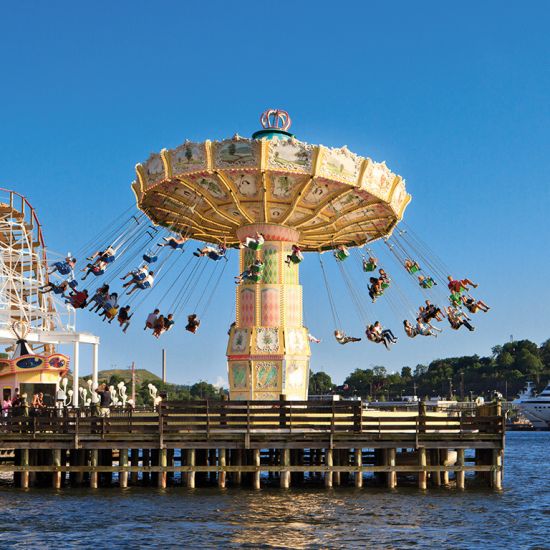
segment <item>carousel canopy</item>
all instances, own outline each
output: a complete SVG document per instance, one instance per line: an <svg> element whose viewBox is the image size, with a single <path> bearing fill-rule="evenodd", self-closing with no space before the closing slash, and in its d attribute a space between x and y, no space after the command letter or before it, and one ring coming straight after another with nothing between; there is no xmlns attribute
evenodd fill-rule
<svg viewBox="0 0 550 550"><path fill-rule="evenodd" d="M400 220L411 198L406 191L404 180L389 169L384 162L379 163L351 152L346 148L329 148L300 141L287 131L290 124L289 115L280 111L268 111L262 115L263 130L255 133L256 140L238 136L220 141L186 142L177 147L152 154L146 162L136 165L137 179L132 185L139 207L156 223L201 241L216 243L224 241L230 246L238 243L237 228L258 223L270 223L287 226L300 231L299 243L304 251L315 251L342 245L360 245L389 235Z"/></svg>

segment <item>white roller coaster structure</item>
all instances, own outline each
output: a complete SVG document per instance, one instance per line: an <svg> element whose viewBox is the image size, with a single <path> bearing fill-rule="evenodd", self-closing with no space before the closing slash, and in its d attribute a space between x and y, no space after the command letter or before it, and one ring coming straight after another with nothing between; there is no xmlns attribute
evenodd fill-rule
<svg viewBox="0 0 550 550"><path fill-rule="evenodd" d="M14 191L0 188L0 343L8 346L6 351L13 351L17 338L13 326L24 325L28 331L26 339L32 346L35 352L49 354L55 352L55 346L61 344L74 344L74 350L72 363L75 376L78 380L79 343L93 344L93 377L97 381L99 338L93 334L76 332L76 312L51 293L40 293L40 288L49 282L47 253L41 225L34 209L25 197Z"/></svg>

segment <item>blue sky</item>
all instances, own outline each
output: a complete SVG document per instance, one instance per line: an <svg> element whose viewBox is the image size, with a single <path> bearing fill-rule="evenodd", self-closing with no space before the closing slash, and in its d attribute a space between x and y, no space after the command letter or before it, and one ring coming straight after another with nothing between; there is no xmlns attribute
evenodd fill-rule
<svg viewBox="0 0 550 550"><path fill-rule="evenodd" d="M550 10L548 3L462 2L459 7L443 2L316 2L93 2L4 2L0 38L0 184L25 194L39 211L50 250L76 250L132 202L133 165L164 147L173 147L185 140L221 139L235 134L249 135L258 128L258 115L268 107L284 108L293 115L293 132L304 141L332 146L348 145L351 150L387 164L405 178L413 200L404 218L459 276L469 275L481 285L476 293L494 307L489 315L476 315L476 333L446 331L440 339L406 340L395 317L383 308L373 314L403 337L390 353L371 344L339 346L329 337L334 327L322 288L317 258L309 256L302 265L306 316L311 331L325 341L313 349L312 369L328 371L339 383L353 368L383 364L392 370L449 355L490 352L490 347L512 336L541 342L550 336L548 276L550 139L549 130L550 48L547 35ZM231 276L237 269L235 256L200 332L193 337L179 328L157 342L136 326L125 336L87 315L79 315L78 327L101 335L101 366L124 368L134 359L138 365L159 372L161 347L167 347L170 380L177 382L225 379L226 330L233 318L234 287ZM335 270L332 287L347 308L351 332L363 332ZM89 368L89 356L84 354L84 372Z"/></svg>

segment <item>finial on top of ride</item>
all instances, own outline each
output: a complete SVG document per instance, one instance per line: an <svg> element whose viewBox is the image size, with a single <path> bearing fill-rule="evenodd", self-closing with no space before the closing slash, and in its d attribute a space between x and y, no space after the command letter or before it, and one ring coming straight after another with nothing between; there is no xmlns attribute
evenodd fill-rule
<svg viewBox="0 0 550 550"><path fill-rule="evenodd" d="M294 136L288 130L292 123L291 118L287 111L279 109L269 109L264 111L260 117L260 122L263 128L262 130L257 131L252 135L253 139L271 139L275 138L282 139L286 139Z"/></svg>
<svg viewBox="0 0 550 550"><path fill-rule="evenodd" d="M390 235L401 219L411 197L407 194L404 179L391 171L384 162L380 163L353 153L346 146L335 148L309 144L298 140L289 131L291 120L287 112L279 109L268 109L261 116L262 129L254 133L251 140L238 136L220 141L186 142L176 147L152 154L144 163L136 165L137 179L132 185L139 206L155 223L200 241L237 247L247 226L253 234L255 224L271 224L297 232L299 239L297 243L303 252L334 249L340 246L359 246Z"/></svg>

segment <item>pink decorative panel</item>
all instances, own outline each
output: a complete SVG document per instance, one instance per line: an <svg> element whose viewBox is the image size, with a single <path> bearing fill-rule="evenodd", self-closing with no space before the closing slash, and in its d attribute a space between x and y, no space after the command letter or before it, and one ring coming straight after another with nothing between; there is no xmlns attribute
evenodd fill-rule
<svg viewBox="0 0 550 550"><path fill-rule="evenodd" d="M285 325L290 326L301 326L302 322L302 297L301 288L298 284L294 286L286 286L285 290L286 294L285 299Z"/></svg>
<svg viewBox="0 0 550 550"><path fill-rule="evenodd" d="M251 327L255 325L255 290L245 286L240 287L239 304L239 321L238 326L243 327Z"/></svg>
<svg viewBox="0 0 550 550"><path fill-rule="evenodd" d="M261 292L261 326L270 327L275 327L281 325L280 312L280 292L279 288L264 288Z"/></svg>

